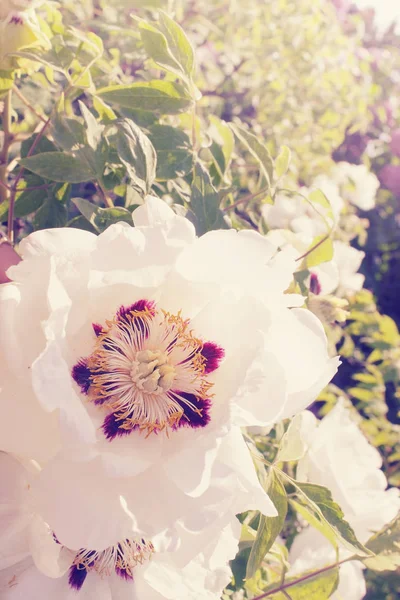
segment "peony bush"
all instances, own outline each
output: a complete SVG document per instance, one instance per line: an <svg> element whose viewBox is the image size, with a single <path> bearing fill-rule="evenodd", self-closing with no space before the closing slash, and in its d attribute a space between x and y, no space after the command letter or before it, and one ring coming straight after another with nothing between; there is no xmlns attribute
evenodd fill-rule
<svg viewBox="0 0 400 600"><path fill-rule="evenodd" d="M393 174L397 167L398 125L384 142L395 158L375 174L370 139L354 162L358 142L377 117L371 107L381 100L375 66L366 42L367 16L321 0L314 4L258 2L246 12L229 0L212 3L147 1L90 2L7 0L0 6L0 86L2 117L0 164L1 277L0 294L0 525L0 598L6 600L162 600L326 599L349 600L372 598L383 576L389 600L399 585L395 574L400 565L399 424L387 399L400 377L400 337L395 320L382 312L365 266L378 215L387 201L383 187L395 194Z"/></svg>

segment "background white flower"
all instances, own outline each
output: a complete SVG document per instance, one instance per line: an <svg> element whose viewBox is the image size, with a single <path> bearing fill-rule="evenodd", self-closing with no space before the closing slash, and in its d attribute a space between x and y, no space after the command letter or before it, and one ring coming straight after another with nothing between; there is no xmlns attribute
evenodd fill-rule
<svg viewBox="0 0 400 600"><path fill-rule="evenodd" d="M335 563L336 559L335 550L326 538L315 529L309 527L298 535L295 539L290 549L289 558L291 565L289 572L290 576L295 576L308 571L316 570ZM344 564L339 567L339 582L338 587L331 597L334 600L360 600L365 596L366 590L366 586L363 571L363 565L355 560Z"/></svg>
<svg viewBox="0 0 400 600"><path fill-rule="evenodd" d="M364 164L358 165L352 164L345 162L340 162L335 165L332 173L332 177L340 187L344 198L354 205L362 210L367 211L371 210L375 207L376 201L376 195L380 185L377 177Z"/></svg>
<svg viewBox="0 0 400 600"><path fill-rule="evenodd" d="M307 481L328 487L332 492L333 497L343 510L345 518L353 528L359 540L364 543L377 531L394 518L400 509L399 491L394 488L387 490L387 479L381 470L382 459L378 451L370 444L352 419L349 410L345 408L343 402L339 402L326 417L319 422L315 419L305 436L309 449L305 456L300 460L297 469L297 478L302 481Z"/></svg>

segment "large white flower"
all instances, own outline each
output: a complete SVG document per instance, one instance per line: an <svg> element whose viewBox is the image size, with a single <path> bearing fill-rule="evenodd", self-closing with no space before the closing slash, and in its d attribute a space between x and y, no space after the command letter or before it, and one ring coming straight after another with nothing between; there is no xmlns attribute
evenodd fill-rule
<svg viewBox="0 0 400 600"><path fill-rule="evenodd" d="M2 485L0 492L0 595L3 600L51 600L55 599L68 600L73 598L111 600L160 600L164 599L184 600L188 599L217 600L232 576L227 563L236 553L240 527L239 522L225 522L208 534L199 551L195 551L192 561L185 558L194 541L188 534L185 544L174 553L157 552L156 545L131 529L126 529L125 534L118 542L106 548L71 548L65 545L58 531L53 531L36 511L33 486L38 470L31 464L29 471L8 454L0 453L0 474Z"/></svg>
<svg viewBox="0 0 400 600"><path fill-rule="evenodd" d="M65 229L36 232L20 244L24 262L7 272L13 281L0 290L0 317L6 326L0 331L3 417L0 427L0 448L47 463L38 482L46 520L55 528L56 515L47 514L46 499L50 497L52 473L63 473L62 481L70 481L75 498L90 497L88 486L74 483L74 477L88 469L93 477L82 476L79 481L90 481L98 491L109 486L110 508L116 504L112 491L133 475L144 477L139 493L131 487L124 496L142 526L142 513L151 521L150 508L163 492L156 484L163 480L190 497L204 497L213 478L234 477L243 491L260 490L248 451L237 427L245 425L265 425L300 411L312 401L337 370L338 360L328 358L323 327L308 310L287 308L300 299L283 293L290 283L295 264L291 251L274 255L276 247L254 232L216 231L197 239L190 221L174 214L160 199L150 198L134 213L135 229L125 224L114 225L98 237L87 232ZM88 527L71 521L68 535L78 538L92 535L96 521L88 500ZM165 503L160 531L176 519L178 502ZM266 495L259 508L268 515L275 512ZM236 512L250 508L246 492L242 506L236 506ZM53 488L52 493L65 502L69 496ZM120 480L117 486L104 481L108 475ZM98 512L107 511L107 503L101 503ZM70 459L77 461L75 472L70 466Z"/></svg>
<svg viewBox="0 0 400 600"><path fill-rule="evenodd" d="M315 529L310 527L297 535L290 549L289 558L291 566L289 572L290 576L299 576L303 573L325 567L336 563L336 555L335 550L328 540L319 532ZM366 595L366 586L363 574L363 564L357 561L350 561L343 564L339 567L339 583L337 588L333 595L331 596L332 600L361 600Z"/></svg>
<svg viewBox="0 0 400 600"><path fill-rule="evenodd" d="M315 417L307 420L310 425L304 437L309 449L306 454L299 462L297 469L298 480L319 484L328 487L332 492L333 497L343 510L345 518L353 528L359 540L364 543L377 531L394 518L400 509L399 491L393 488L387 491L387 479L381 470L382 459L379 453L367 440L351 417L343 402L338 402L334 409L319 423Z"/></svg>

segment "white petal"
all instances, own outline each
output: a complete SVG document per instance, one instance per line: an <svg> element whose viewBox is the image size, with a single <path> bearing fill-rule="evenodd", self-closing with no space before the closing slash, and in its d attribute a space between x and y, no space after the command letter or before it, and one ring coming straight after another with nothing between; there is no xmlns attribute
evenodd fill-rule
<svg viewBox="0 0 400 600"><path fill-rule="evenodd" d="M86 231L73 228L59 228L55 229L43 230L32 233L22 240L19 246L19 251L24 259L28 259L34 257L39 257L61 255L65 258L67 254L70 258L74 255L82 259L83 254L92 252L96 242L96 235Z"/></svg>
<svg viewBox="0 0 400 600"><path fill-rule="evenodd" d="M31 485L35 495L38 512L49 525L61 543L72 550L78 550L83 547L100 551L128 537L132 537L135 523L132 522L132 514L128 514L121 503L121 487L116 479L108 481L99 460L82 463L72 462L56 459L44 468L37 480Z"/></svg>
<svg viewBox="0 0 400 600"><path fill-rule="evenodd" d="M66 573L70 567L73 561L75 555L64 548L61 544L56 542L53 533L47 524L36 514L30 522L30 548L33 559L37 568L44 574L49 577L54 578L60 577Z"/></svg>

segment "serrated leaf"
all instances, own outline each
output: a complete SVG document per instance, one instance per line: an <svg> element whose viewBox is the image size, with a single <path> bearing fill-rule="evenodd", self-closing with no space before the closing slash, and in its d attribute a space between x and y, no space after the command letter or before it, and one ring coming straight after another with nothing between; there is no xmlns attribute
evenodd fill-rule
<svg viewBox="0 0 400 600"><path fill-rule="evenodd" d="M162 68L171 72L184 79L190 83L194 70L194 54L193 49L185 33L181 27L163 11L159 11L159 21L156 23L150 23L142 20L139 25L142 42L148 55Z"/></svg>
<svg viewBox="0 0 400 600"><path fill-rule="evenodd" d="M118 130L117 137L117 148L120 160L125 165L133 187L134 187L144 196L149 193L156 176L157 154L150 140L132 120L128 119L122 119L115 122Z"/></svg>
<svg viewBox="0 0 400 600"><path fill-rule="evenodd" d="M372 536L366 544L366 547L373 552L375 556L368 558L363 561L366 566L371 569L377 571L382 571L389 570L393 571L400 567L400 514L394 519L382 528L383 529Z"/></svg>
<svg viewBox="0 0 400 600"><path fill-rule="evenodd" d="M290 163L291 157L291 153L290 149L286 146L282 146L281 150L278 156L275 160L275 171L278 178L280 178L287 173Z"/></svg>
<svg viewBox="0 0 400 600"><path fill-rule="evenodd" d="M309 268L317 266L322 263L331 261L334 255L334 248L333 243L331 237L324 235L319 235L314 238L312 243L307 251L305 259L306 267Z"/></svg>
<svg viewBox="0 0 400 600"><path fill-rule="evenodd" d="M265 178L268 186L270 187L273 174L274 165L270 154L266 146L261 143L256 136L251 133L241 126L230 124L230 126L237 138L243 143L250 153L257 161L260 165L261 171Z"/></svg>
<svg viewBox="0 0 400 600"><path fill-rule="evenodd" d="M297 511L326 537L330 540L333 545L337 545L337 540L351 552L355 553L359 556L367 556L371 554L369 550L358 541L352 528L348 522L344 520L344 515L339 505L334 501L330 490L322 486L314 484L298 482L292 482L296 489L297 500L292 502Z"/></svg>
<svg viewBox="0 0 400 600"><path fill-rule="evenodd" d="M268 595L268 600L287 600L288 596L292 600L328 600L337 588L339 581L339 570L337 567L308 578L302 581L299 580L313 573L309 571L297 575L297 576L286 579L284 586L285 593L280 591L274 594ZM263 593L271 592L280 587L275 583L264 589ZM299 583L294 582L299 581Z"/></svg>
<svg viewBox="0 0 400 600"><path fill-rule="evenodd" d="M221 228L226 229L228 226L225 221L223 212L219 209L220 203L220 199L218 194L211 182L210 176L200 163L196 163L194 171L194 176L191 191L191 195L190 206L192 214L188 213L188 218L192 220L195 226L198 235L202 235L208 231Z"/></svg>
<svg viewBox="0 0 400 600"><path fill-rule="evenodd" d="M80 183L90 181L93 177L93 172L78 156L61 152L46 152L46 153L34 155L24 159L20 159L20 163L23 167L44 178L52 181L74 183Z"/></svg>
<svg viewBox="0 0 400 600"><path fill-rule="evenodd" d="M275 506L278 512L278 517L267 517L261 514L256 538L252 546L247 566L246 574L246 578L251 579L260 566L265 556L272 546L276 538L281 531L286 517L288 506L286 491L273 467L268 474L265 490Z"/></svg>
<svg viewBox="0 0 400 600"><path fill-rule="evenodd" d="M101 208L85 199L81 198L73 198L72 201L81 213L99 234L112 224L123 221L128 223L133 226L132 214L126 209L121 207Z"/></svg>
<svg viewBox="0 0 400 600"><path fill-rule="evenodd" d="M185 111L192 106L193 102L191 97L182 85L172 82L155 80L153 81L117 86L110 86L97 91L97 95L102 97L106 102L120 107L135 110L149 111L151 112L156 111L162 114L175 114Z"/></svg>
<svg viewBox="0 0 400 600"><path fill-rule="evenodd" d="M149 137L157 153L157 162L156 179L162 181L184 176L191 171L193 163L193 156L190 139L183 131L167 125L155 125L150 130Z"/></svg>

